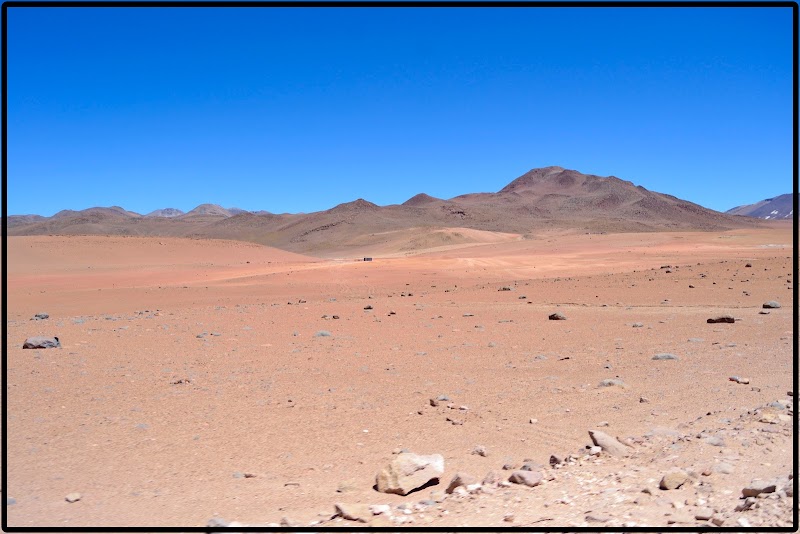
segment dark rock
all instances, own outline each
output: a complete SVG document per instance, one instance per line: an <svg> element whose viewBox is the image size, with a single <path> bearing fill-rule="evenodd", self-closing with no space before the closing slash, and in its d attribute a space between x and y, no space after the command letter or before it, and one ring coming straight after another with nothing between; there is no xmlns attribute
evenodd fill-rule
<svg viewBox="0 0 800 534"><path fill-rule="evenodd" d="M723 314L707 319L707 323L735 323L735 318L731 315Z"/></svg>
<svg viewBox="0 0 800 534"><path fill-rule="evenodd" d="M44 320L49 318L49 314L45 313L38 313L34 315L34 317L30 320Z"/></svg>
<svg viewBox="0 0 800 534"><path fill-rule="evenodd" d="M559 312L557 312L550 315L548 316L549 320L567 320L566 316Z"/></svg>
<svg viewBox="0 0 800 534"><path fill-rule="evenodd" d="M776 309L781 307L781 306L778 302L774 301L769 301L764 303L762 307L765 309Z"/></svg>

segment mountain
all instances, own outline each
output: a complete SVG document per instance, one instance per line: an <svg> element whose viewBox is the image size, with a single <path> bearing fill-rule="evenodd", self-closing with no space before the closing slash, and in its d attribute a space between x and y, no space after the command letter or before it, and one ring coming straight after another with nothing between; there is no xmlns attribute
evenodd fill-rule
<svg viewBox="0 0 800 534"><path fill-rule="evenodd" d="M140 216L117 207L88 209L78 212L65 210L49 218L30 216L8 217L8 235L74 234L148 235L235 239L259 243L291 251L321 256L343 254L350 250L417 250L421 244L438 243L442 245L472 239L481 232L524 235L547 229L570 229L589 232L633 232L679 230L723 230L761 225L759 220L720 213L670 195L654 192L613 176L601 177L555 166L533 169L513 180L497 192L468 193L449 199L440 199L421 193L398 205L379 206L361 198L315 213L275 214L262 211L253 212L204 203L187 213L174 216Z"/></svg>
<svg viewBox="0 0 800 534"><path fill-rule="evenodd" d="M164 208L155 210L145 215L145 217L161 217L168 218L177 217L183 215L184 213L182 210L174 208Z"/></svg>
<svg viewBox="0 0 800 534"><path fill-rule="evenodd" d="M768 220L785 219L793 219L793 194L784 194L773 198L769 198L753 204L735 207L727 211L727 214L751 217Z"/></svg>
<svg viewBox="0 0 800 534"><path fill-rule="evenodd" d="M233 213L219 205L206 203L198 206L180 217L203 216L218 216L229 217L233 216Z"/></svg>

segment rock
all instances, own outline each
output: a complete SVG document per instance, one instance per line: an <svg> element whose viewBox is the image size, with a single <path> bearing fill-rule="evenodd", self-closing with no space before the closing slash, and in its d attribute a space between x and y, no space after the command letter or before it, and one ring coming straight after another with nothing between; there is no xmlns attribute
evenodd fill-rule
<svg viewBox="0 0 800 534"><path fill-rule="evenodd" d="M357 481L351 479L349 480L340 481L337 487L336 492L341 493L345 493L355 491L358 489L359 485Z"/></svg>
<svg viewBox="0 0 800 534"><path fill-rule="evenodd" d="M652 360L678 360L678 357L673 354L669 353L658 353L652 357Z"/></svg>
<svg viewBox="0 0 800 534"><path fill-rule="evenodd" d="M372 310L373 308L373 306L372 305L368 305L363 308L365 310Z"/></svg>
<svg viewBox="0 0 800 534"><path fill-rule="evenodd" d="M762 493L773 493L776 489L776 483L773 481L766 481L755 479L742 490L742 495L745 497L755 497Z"/></svg>
<svg viewBox="0 0 800 534"><path fill-rule="evenodd" d="M728 378L730 379L728 380L736 382L740 384L748 384L750 383L750 379L737 376L732 376Z"/></svg>
<svg viewBox="0 0 800 534"><path fill-rule="evenodd" d="M566 316L559 312L557 312L550 315L548 316L549 320L567 320Z"/></svg>
<svg viewBox="0 0 800 534"><path fill-rule="evenodd" d="M650 401L647 397L641 396L640 397L639 402L642 403L649 403Z"/></svg>
<svg viewBox="0 0 800 534"><path fill-rule="evenodd" d="M448 494L452 494L456 488L461 487L466 487L471 485L477 483L477 479L470 475L463 473L457 473L452 479L445 491Z"/></svg>
<svg viewBox="0 0 800 534"><path fill-rule="evenodd" d="M482 485L495 485L499 484L502 480L502 476L498 472L494 471L489 471L482 481Z"/></svg>
<svg viewBox="0 0 800 534"><path fill-rule="evenodd" d="M207 527L212 528L223 528L228 527L229 523L226 519L215 517L210 519L207 523Z"/></svg>
<svg viewBox="0 0 800 534"><path fill-rule="evenodd" d="M36 349L59 348L61 347L60 342L58 337L48 337L37 336L26 339L24 343L22 349Z"/></svg>
<svg viewBox="0 0 800 534"><path fill-rule="evenodd" d="M776 301L769 301L765 303L761 306L765 309L776 309L781 308L781 305Z"/></svg>
<svg viewBox="0 0 800 534"><path fill-rule="evenodd" d="M381 504L383 505L369 505L369 509L373 515L382 515L380 514L391 515L391 505Z"/></svg>
<svg viewBox="0 0 800 534"><path fill-rule="evenodd" d="M586 515L584 519L588 522L605 523L611 520L611 517L594 512Z"/></svg>
<svg viewBox="0 0 800 534"><path fill-rule="evenodd" d="M641 328L645 325L644 324L640 322L635 322L637 323L633 323L632 326L634 328Z"/></svg>
<svg viewBox="0 0 800 534"><path fill-rule="evenodd" d="M721 437L717 436L709 436L711 437L707 437L704 441L709 444L715 446L719 447L723 447L725 446L725 442L724 441Z"/></svg>
<svg viewBox="0 0 800 534"><path fill-rule="evenodd" d="M34 315L34 317L30 319L33 320L45 320L49 318L49 314L45 313L38 313Z"/></svg>
<svg viewBox="0 0 800 534"><path fill-rule="evenodd" d="M683 471L678 470L676 471L672 471L663 476L659 484L660 489L667 490L677 489L689 480L689 475Z"/></svg>
<svg viewBox="0 0 800 534"><path fill-rule="evenodd" d="M714 510L710 508L704 508L700 508L696 510L694 515L695 519L703 521L711 519L714 515Z"/></svg>
<svg viewBox="0 0 800 534"><path fill-rule="evenodd" d="M620 379L613 378L615 379L605 379L601 381L598 385L598 387L605 387L618 386L623 388L627 387L625 383Z"/></svg>
<svg viewBox="0 0 800 534"><path fill-rule="evenodd" d="M770 313L770 311L768 310L761 310L760 309L759 314L765 315L769 315Z"/></svg>
<svg viewBox="0 0 800 534"><path fill-rule="evenodd" d="M509 482L524 485L529 487L533 487L539 485L543 478L542 474L537 471L523 471L514 471L509 478Z"/></svg>
<svg viewBox="0 0 800 534"><path fill-rule="evenodd" d="M363 504L349 504L337 503L335 505L336 515L341 517L347 520L361 522L365 523L371 520L374 515L370 509L369 505Z"/></svg>
<svg viewBox="0 0 800 534"><path fill-rule="evenodd" d="M504 286L497 290L500 291L512 291L512 288L508 286Z"/></svg>
<svg viewBox="0 0 800 534"><path fill-rule="evenodd" d="M481 445L477 445L471 452L471 454L478 455L483 457L487 457L488 453L485 447Z"/></svg>
<svg viewBox="0 0 800 534"><path fill-rule="evenodd" d="M412 491L423 486L442 475L444 471L444 458L441 454L426 455L419 455L412 453L401 453L396 456L387 467L383 468L376 476L377 490L383 493L391 493L406 495Z"/></svg>
<svg viewBox="0 0 800 534"><path fill-rule="evenodd" d="M725 462L721 462L715 466L711 469L715 472L726 474L731 474L733 471L733 466L730 464Z"/></svg>
<svg viewBox="0 0 800 534"><path fill-rule="evenodd" d="M80 493L74 492L65 496L65 500L70 503L73 503L78 501L81 500L82 496Z"/></svg>
<svg viewBox="0 0 800 534"><path fill-rule="evenodd" d="M329 337L332 335L329 331L321 330L314 334L315 337Z"/></svg>
<svg viewBox="0 0 800 534"><path fill-rule="evenodd" d="M630 449L613 437L599 430L588 430L590 437L594 445L601 447L602 450L613 456L624 457L630 455Z"/></svg>
<svg viewBox="0 0 800 534"><path fill-rule="evenodd" d="M564 456L554 454L550 456L549 461L550 465L555 468L556 466L561 465L564 461Z"/></svg>
<svg viewBox="0 0 800 534"><path fill-rule="evenodd" d="M707 323L735 323L735 319L732 315L724 314L722 315L714 316L714 317L707 319Z"/></svg>

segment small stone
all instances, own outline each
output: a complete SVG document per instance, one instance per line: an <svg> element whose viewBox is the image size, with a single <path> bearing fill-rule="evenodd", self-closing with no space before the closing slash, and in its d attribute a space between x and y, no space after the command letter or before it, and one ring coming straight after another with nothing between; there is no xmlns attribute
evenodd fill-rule
<svg viewBox="0 0 800 534"><path fill-rule="evenodd" d="M605 379L601 381L598 385L598 387L607 387L618 386L624 388L627 386L621 379L614 378L612 379Z"/></svg>
<svg viewBox="0 0 800 534"><path fill-rule="evenodd" d="M742 495L745 497L755 497L760 494L765 493L773 493L776 489L776 485L774 481L766 481L755 479L742 490Z"/></svg>
<svg viewBox="0 0 800 534"><path fill-rule="evenodd" d="M721 462L715 466L711 469L715 472L725 474L729 474L733 473L733 467L730 463Z"/></svg>
<svg viewBox="0 0 800 534"><path fill-rule="evenodd" d="M712 524L719 527L723 526L725 523L725 518L718 516L714 515L711 519Z"/></svg>
<svg viewBox="0 0 800 534"><path fill-rule="evenodd" d="M707 323L735 323L735 319L733 316L726 314L720 315L707 319Z"/></svg>
<svg viewBox="0 0 800 534"><path fill-rule="evenodd" d="M471 454L478 455L483 457L487 457L488 453L485 447L481 445L478 445L472 450Z"/></svg>
<svg viewBox="0 0 800 534"><path fill-rule="evenodd" d="M667 490L677 489L689 480L688 474L682 471L672 471L663 476L659 484L660 489Z"/></svg>
<svg viewBox="0 0 800 534"><path fill-rule="evenodd" d="M765 309L776 309L781 308L781 305L776 301L772 301L772 300L764 303L762 306Z"/></svg>
<svg viewBox="0 0 800 534"><path fill-rule="evenodd" d="M763 309L759 311L759 314L764 315L769 315L770 313L770 311L768 310L763 310Z"/></svg>
<svg viewBox="0 0 800 534"><path fill-rule="evenodd" d="M508 479L510 483L521 484L530 487L536 486L540 484L543 478L542 474L537 471L523 471L514 471Z"/></svg>
<svg viewBox="0 0 800 534"><path fill-rule="evenodd" d="M650 401L649 399L643 396L640 396L639 402L642 403L649 403Z"/></svg>
<svg viewBox="0 0 800 534"><path fill-rule="evenodd" d="M529 421L530 424L534 424L538 423L538 419L535 418L531 418Z"/></svg>
<svg viewBox="0 0 800 534"><path fill-rule="evenodd" d="M549 320L565 320L567 319L565 315L564 316L561 312L557 312L550 315L548 316Z"/></svg>
<svg viewBox="0 0 800 534"><path fill-rule="evenodd" d="M751 379L742 377L734 376L732 376L728 378L730 379L728 380L736 382L740 384L749 384Z"/></svg>
<svg viewBox="0 0 800 534"><path fill-rule="evenodd" d="M45 313L38 313L34 315L34 317L30 320L45 320L49 318L49 314Z"/></svg>
<svg viewBox="0 0 800 534"><path fill-rule="evenodd" d="M723 447L725 446L725 442L724 441L721 437L717 436L711 436L703 440L707 443L711 445L719 447Z"/></svg>
<svg viewBox="0 0 800 534"><path fill-rule="evenodd" d="M372 305L368 305L363 308L365 310L372 310L373 308L373 306Z"/></svg>
<svg viewBox="0 0 800 534"><path fill-rule="evenodd" d="M381 504L383 505L369 505L369 509L373 515L379 515L384 514L389 515L391 511L391 505Z"/></svg>
<svg viewBox="0 0 800 534"><path fill-rule="evenodd" d="M372 519L373 514L368 505L364 504L351 504L337 503L335 506L336 514L347 520L366 523Z"/></svg>
<svg viewBox="0 0 800 534"><path fill-rule="evenodd" d="M633 323L632 326L634 328L641 328L645 325L644 324L640 322L635 322L637 323Z"/></svg>
<svg viewBox="0 0 800 534"><path fill-rule="evenodd" d="M65 500L70 503L73 503L78 501L81 500L82 496L80 493L74 492L70 493L65 496Z"/></svg>
<svg viewBox="0 0 800 534"><path fill-rule="evenodd" d="M482 485L496 485L502 482L502 476L498 472L494 471L489 471L482 481Z"/></svg>
<svg viewBox="0 0 800 534"><path fill-rule="evenodd" d="M461 487L466 487L473 484L477 483L477 479L474 477L465 473L457 473L452 479L445 491L448 494L452 494L456 488Z"/></svg>
<svg viewBox="0 0 800 534"><path fill-rule="evenodd" d="M660 353L653 356L651 360L678 360L678 357L673 354L669 353Z"/></svg>
<svg viewBox="0 0 800 534"><path fill-rule="evenodd" d="M696 510L694 515L695 519L703 521L711 519L714 515L713 509L709 508L700 508Z"/></svg>
<svg viewBox="0 0 800 534"><path fill-rule="evenodd" d="M549 461L550 465L554 467L558 465L561 465L564 461L564 457L560 455L552 454L549 459Z"/></svg>
<svg viewBox="0 0 800 534"><path fill-rule="evenodd" d="M590 513L585 516L585 520L588 522L602 523L606 523L611 520L612 517L597 513Z"/></svg>

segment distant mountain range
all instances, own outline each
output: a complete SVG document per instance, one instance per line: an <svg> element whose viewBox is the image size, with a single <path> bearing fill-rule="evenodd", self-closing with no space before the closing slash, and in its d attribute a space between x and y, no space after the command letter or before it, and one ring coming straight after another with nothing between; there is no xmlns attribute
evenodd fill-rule
<svg viewBox="0 0 800 534"><path fill-rule="evenodd" d="M737 207L730 209L726 213L733 215L739 215L768 220L785 219L793 219L793 194L784 194L773 198L769 198L756 203Z"/></svg>
<svg viewBox="0 0 800 534"><path fill-rule="evenodd" d="M411 239L419 229L460 228L525 235L542 229L567 228L591 232L616 232L682 230L721 230L761 224L756 220L717 212L667 194L653 192L613 176L602 177L554 166L534 169L517 178L496 193L469 193L445 200L419 193L401 204L379 206L362 198L338 205L327 210L306 214L275 214L263 211L253 212L211 204L203 204L186 213L173 208L160 209L143 216L116 206L109 208L92 208L80 211L64 210L51 217L32 215L12 215L7 220L8 235L75 234L146 235L200 237L244 240L308 254L324 254L331 250L375 246L401 235Z"/></svg>

